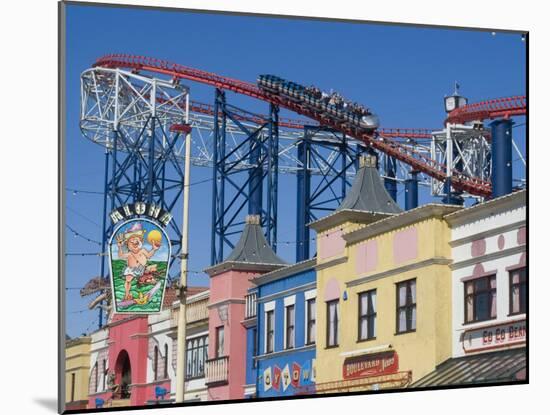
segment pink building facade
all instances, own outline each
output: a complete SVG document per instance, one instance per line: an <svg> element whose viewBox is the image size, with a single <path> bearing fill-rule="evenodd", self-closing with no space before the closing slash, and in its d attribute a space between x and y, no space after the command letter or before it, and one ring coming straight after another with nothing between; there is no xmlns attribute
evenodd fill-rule
<svg viewBox="0 0 550 415"><path fill-rule="evenodd" d="M242 324L245 319L245 297L252 285L251 280L256 276L284 266L284 262L272 251L264 237L260 224L260 216L247 216L246 225L240 240L233 251L225 261L205 270L210 276L209 331L210 340L208 354L209 358L206 367L206 382L209 400L231 400L244 398L244 386L246 382L246 329Z"/></svg>
<svg viewBox="0 0 550 415"><path fill-rule="evenodd" d="M113 315L106 326L91 335L91 362L88 408L142 406L158 399L168 400L175 398L176 388L175 375L176 371L177 341L177 314L179 310L179 303L176 299L176 291L168 289L166 293L163 310L159 313L146 316L136 315ZM189 287L187 300L188 344L193 344L195 338L201 339L207 337L207 315L208 289L200 287ZM190 374L186 376L186 400L207 400L206 387L204 383L204 358L195 351L188 363ZM162 398L156 395L157 387L165 389L166 393Z"/></svg>

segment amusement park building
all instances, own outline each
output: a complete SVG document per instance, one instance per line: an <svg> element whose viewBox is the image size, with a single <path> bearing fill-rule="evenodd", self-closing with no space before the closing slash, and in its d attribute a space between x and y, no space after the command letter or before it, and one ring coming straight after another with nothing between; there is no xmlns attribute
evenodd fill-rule
<svg viewBox="0 0 550 415"><path fill-rule="evenodd" d="M136 315L114 315L106 326L91 334L91 343L88 400L88 408L133 406L153 403L159 399L166 401L175 396L176 383L175 379L177 346L176 339L179 304L176 300L176 289L167 289L164 300L163 310L159 313L146 316ZM204 368L208 339L207 305L209 292L206 288L194 287L188 289L187 298L187 346L186 401L206 400L206 388L204 380ZM165 392L164 396L158 393Z"/></svg>
<svg viewBox="0 0 550 415"><path fill-rule="evenodd" d="M268 397L285 396L308 393L314 393L315 371L316 293L315 259L310 259L253 278L256 288L250 291L247 297L247 318L245 322L247 329L247 386L245 390L246 397Z"/></svg>
<svg viewBox="0 0 550 415"><path fill-rule="evenodd" d="M526 379L526 345L527 279L526 191L522 190L448 215L444 218L451 225L452 273L452 358L441 365L435 371L416 383L415 387L507 382Z"/></svg>
<svg viewBox="0 0 550 415"><path fill-rule="evenodd" d="M66 409L85 409L88 401L88 387L90 363L90 352L91 338L88 336L81 337L67 340L65 350L65 395Z"/></svg>
<svg viewBox="0 0 550 415"><path fill-rule="evenodd" d="M247 331L245 325L246 296L252 285L251 280L261 274L278 269L284 266L285 262L276 256L264 237L259 215L248 215L246 219L246 224L239 241L229 256L221 263L208 268L204 271L210 275L210 301L208 307L209 339L211 339L208 351L209 358L206 365L206 383L208 387L208 400L218 400L243 399L246 380L247 357L246 340Z"/></svg>
<svg viewBox="0 0 550 415"><path fill-rule="evenodd" d="M317 295L318 301L316 359L317 363L316 388L318 393L352 391L404 387L426 375L451 356L451 250L448 244L451 231L443 216L461 209L456 206L432 204L402 212L385 190L376 168L376 157L369 156L361 160L361 168L349 194L336 212L310 225L317 231Z"/></svg>

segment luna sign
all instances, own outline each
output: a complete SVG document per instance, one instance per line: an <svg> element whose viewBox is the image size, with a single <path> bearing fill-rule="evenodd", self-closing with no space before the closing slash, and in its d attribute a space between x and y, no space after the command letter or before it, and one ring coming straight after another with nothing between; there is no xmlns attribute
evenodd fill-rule
<svg viewBox="0 0 550 415"><path fill-rule="evenodd" d="M171 255L171 247L170 240L164 228L172 218L171 214L162 210L158 205L138 202L115 210L109 215L116 227L108 243L113 309L113 313L145 314L161 312Z"/></svg>

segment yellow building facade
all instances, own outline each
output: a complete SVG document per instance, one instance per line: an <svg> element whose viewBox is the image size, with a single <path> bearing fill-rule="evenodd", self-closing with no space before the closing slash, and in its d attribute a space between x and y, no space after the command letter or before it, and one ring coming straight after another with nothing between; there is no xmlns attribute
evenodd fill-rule
<svg viewBox="0 0 550 415"><path fill-rule="evenodd" d="M459 209L453 206L430 204L402 213L390 215L347 210L341 210L310 225L317 231L317 352L317 393L341 392L405 387L434 370L436 366L451 357L451 268L450 227L442 217Z"/></svg>
<svg viewBox="0 0 550 415"><path fill-rule="evenodd" d="M66 409L85 409L88 401L88 392L90 365L91 337L87 336L77 338L66 341L65 356L65 395Z"/></svg>

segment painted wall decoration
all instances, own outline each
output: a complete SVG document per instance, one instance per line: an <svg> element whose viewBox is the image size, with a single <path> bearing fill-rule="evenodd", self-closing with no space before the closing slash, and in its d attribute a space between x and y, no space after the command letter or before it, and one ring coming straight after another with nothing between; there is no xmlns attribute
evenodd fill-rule
<svg viewBox="0 0 550 415"><path fill-rule="evenodd" d="M303 392L314 393L315 373L315 358L300 361L300 363L293 361L287 361L283 363L279 360L278 364L273 364L266 367L262 371L260 375L259 396L272 396L305 393Z"/></svg>
<svg viewBox="0 0 550 415"><path fill-rule="evenodd" d="M109 253L113 302L113 312L118 313L153 313L160 312L163 300L169 266L171 251L170 240L162 227L148 219L139 218L125 221L116 228L109 242Z"/></svg>

